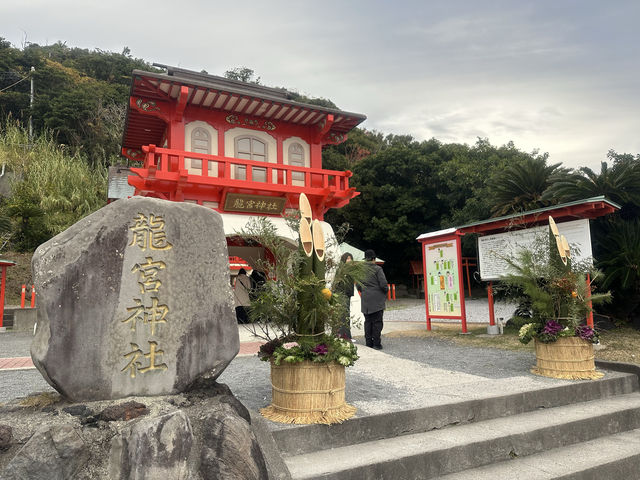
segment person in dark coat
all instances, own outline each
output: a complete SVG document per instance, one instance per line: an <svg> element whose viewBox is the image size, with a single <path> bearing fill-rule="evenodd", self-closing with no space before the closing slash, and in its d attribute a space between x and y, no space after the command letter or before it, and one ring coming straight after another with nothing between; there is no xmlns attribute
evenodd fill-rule
<svg viewBox="0 0 640 480"><path fill-rule="evenodd" d="M374 251L370 249L365 251L365 261L369 262L371 266L370 272L368 276L357 289L361 292L361 310L365 318L364 327L366 346L371 347L378 350L382 349L381 340L381 334L383 327L383 314L385 307L388 289L387 281L382 268L374 263L376 256Z"/></svg>

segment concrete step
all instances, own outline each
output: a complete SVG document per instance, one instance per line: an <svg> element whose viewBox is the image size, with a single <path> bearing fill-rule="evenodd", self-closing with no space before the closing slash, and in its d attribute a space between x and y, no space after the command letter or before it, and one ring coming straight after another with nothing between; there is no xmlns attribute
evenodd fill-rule
<svg viewBox="0 0 640 480"><path fill-rule="evenodd" d="M525 478L529 480L539 480L560 479L567 480L636 479L640 478L640 428L629 431L524 457L515 457L514 459L483 467L476 468L440 477L440 480L492 480Z"/></svg>
<svg viewBox="0 0 640 480"><path fill-rule="evenodd" d="M640 393L636 392L578 403L540 409L510 416L481 421L438 430L416 433L285 457L285 461L293 479L428 479L490 464L583 442L640 428Z"/></svg>
<svg viewBox="0 0 640 480"><path fill-rule="evenodd" d="M542 408L549 408L579 402L584 402L638 391L638 379L637 375L611 372L600 381L570 382L554 387L509 394L505 392L505 383L495 382L484 387L493 389L496 393L483 398L377 415L373 415L353 418L342 424L329 426L321 425L309 425L289 426L272 432L276 444L284 457L309 453L324 449L340 447L411 434L514 415Z"/></svg>

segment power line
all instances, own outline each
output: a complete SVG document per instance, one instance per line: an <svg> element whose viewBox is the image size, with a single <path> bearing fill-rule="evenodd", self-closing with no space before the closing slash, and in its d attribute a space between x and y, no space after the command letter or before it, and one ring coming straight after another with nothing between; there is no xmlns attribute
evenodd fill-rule
<svg viewBox="0 0 640 480"><path fill-rule="evenodd" d="M19 80L11 85L8 86L2 89L0 89L0 93L4 92L4 91L9 89L22 82L28 79L32 76L30 75L23 77ZM10 74L10 73L15 75L15 72L0 72L0 74Z"/></svg>

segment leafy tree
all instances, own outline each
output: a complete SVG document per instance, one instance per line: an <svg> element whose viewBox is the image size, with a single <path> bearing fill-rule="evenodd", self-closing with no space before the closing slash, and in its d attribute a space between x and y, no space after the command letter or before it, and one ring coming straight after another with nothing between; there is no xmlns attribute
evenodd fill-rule
<svg viewBox="0 0 640 480"><path fill-rule="evenodd" d="M37 193L33 190L33 186L23 183L19 183L14 186L12 195L3 207L6 216L12 219L14 224L11 240L13 247L19 252L33 251L37 246L46 241L53 236L51 231L47 227L45 221L45 213L39 204L40 200Z"/></svg>
<svg viewBox="0 0 640 480"><path fill-rule="evenodd" d="M548 188L544 195L545 200L554 203L564 203L603 195L607 198L621 205L621 210L611 215L599 218L591 222L593 251L594 257L599 267L604 273L603 287L612 289L614 301L600 310L622 319L629 319L634 317L640 305L640 276L638 276L638 265L640 261L640 228L636 220L640 214L640 155L619 154L612 150L607 154L608 160L601 162L600 172L596 172L588 167L583 167L556 178L555 182Z"/></svg>
<svg viewBox="0 0 640 480"><path fill-rule="evenodd" d="M517 162L508 166L502 171L495 172L489 181L488 185L491 191L491 209L493 216L502 216L548 206L550 202L542 196L556 178L567 171L560 167L561 163L547 165L548 154L539 155L535 153Z"/></svg>
<svg viewBox="0 0 640 480"><path fill-rule="evenodd" d="M357 163L371 155L378 153L388 146L382 133L374 131L369 131L365 129L355 128L348 135L346 141L340 144L327 146L323 151L323 168L331 170L340 170L338 171L352 170Z"/></svg>
<svg viewBox="0 0 640 480"><path fill-rule="evenodd" d="M121 54L96 50L70 48L61 42L44 47L31 43L21 50L13 48L4 41L0 41L0 89L8 87L21 78L27 79L33 76L35 89L34 109L30 109L30 81L23 81L12 86L0 95L0 115L14 118L25 123L31 114L36 132L41 132L47 129L53 132L59 143L84 152L91 163L106 165L119 154L121 137L112 135L110 129L111 115L100 116L114 110L114 105L127 105L132 69L158 71L145 62L131 57L129 50L125 47ZM115 122L119 129L122 125L123 117ZM31 67L35 67L35 72L31 73Z"/></svg>
<svg viewBox="0 0 640 480"><path fill-rule="evenodd" d="M256 84L260 85L260 77L256 77L254 70L246 67L236 67L229 70L225 71L224 76L229 79L243 82Z"/></svg>
<svg viewBox="0 0 640 480"><path fill-rule="evenodd" d="M440 215L435 190L431 188L430 181L434 173L434 162L427 156L422 154L417 143L410 146L396 146L388 147L376 154L365 158L355 165L352 185L360 191L361 195L352 200L347 207L328 214L327 219L330 223L337 224L347 222L354 228L350 240L362 249L372 247L386 260L385 270L390 278L405 278L409 258L417 258L419 254L419 246L415 240L416 232L422 232L439 224Z"/></svg>
<svg viewBox="0 0 640 480"><path fill-rule="evenodd" d="M598 265L606 274L602 285L606 288L612 288L614 301L607 310L619 318L634 321L636 327L640 329L640 220L626 221L618 219L606 221L606 226L604 230L606 237L598 237Z"/></svg>

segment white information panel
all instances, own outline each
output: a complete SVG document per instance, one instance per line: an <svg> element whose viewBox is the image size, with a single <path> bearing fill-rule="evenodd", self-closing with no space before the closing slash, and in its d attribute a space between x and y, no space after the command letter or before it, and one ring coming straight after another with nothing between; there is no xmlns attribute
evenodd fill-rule
<svg viewBox="0 0 640 480"><path fill-rule="evenodd" d="M548 224L538 227L478 237L478 244L479 266L481 279L486 281L498 280L509 273L509 266L506 259L515 256L520 249L529 248L533 245L537 236L544 235L548 232ZM589 223L588 218L574 221L559 223L557 225L560 234L565 236L570 246L572 258L581 261L592 257L592 252Z"/></svg>

